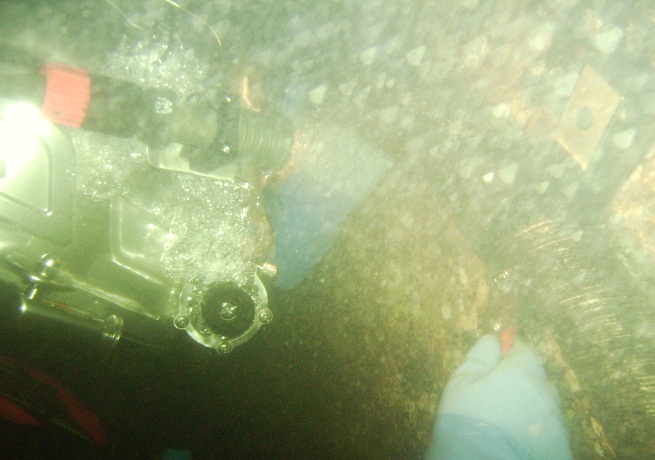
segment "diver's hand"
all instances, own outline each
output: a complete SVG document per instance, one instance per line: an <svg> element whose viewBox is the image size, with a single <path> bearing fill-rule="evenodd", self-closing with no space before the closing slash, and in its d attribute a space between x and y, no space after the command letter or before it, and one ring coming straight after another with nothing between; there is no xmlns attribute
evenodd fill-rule
<svg viewBox="0 0 655 460"><path fill-rule="evenodd" d="M453 374L444 391L439 409L432 450L440 451L438 443L452 444L452 438L462 429L448 427L449 421L466 420L482 422L475 427L494 427L502 430L492 436L496 440L507 435L507 439L518 442L517 452L514 458L523 458L525 454L534 459L572 459L567 432L562 419L557 392L547 380L540 356L534 349L517 339L513 346L505 356L501 358L501 346L497 337L487 334L479 339L467 354L465 361ZM442 450L433 458L449 458ZM474 430L465 430L464 438L471 437ZM448 436L443 435L443 431L448 431Z"/></svg>

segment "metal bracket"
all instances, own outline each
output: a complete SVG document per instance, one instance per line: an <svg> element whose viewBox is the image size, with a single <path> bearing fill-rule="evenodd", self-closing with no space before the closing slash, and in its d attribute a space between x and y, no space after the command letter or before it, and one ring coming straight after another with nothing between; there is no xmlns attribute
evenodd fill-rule
<svg viewBox="0 0 655 460"><path fill-rule="evenodd" d="M557 140L573 157L580 165L584 169L588 166L599 143L622 97L617 91L613 88L591 67L585 66L576 84L572 95L563 114L558 128L555 134Z"/></svg>

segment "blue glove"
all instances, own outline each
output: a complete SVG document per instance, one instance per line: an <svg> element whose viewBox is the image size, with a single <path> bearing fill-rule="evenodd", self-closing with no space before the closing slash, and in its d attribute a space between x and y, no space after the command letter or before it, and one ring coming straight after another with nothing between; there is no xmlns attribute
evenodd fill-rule
<svg viewBox="0 0 655 460"><path fill-rule="evenodd" d="M563 421L557 392L547 380L540 356L534 349L517 339L505 357L501 357L501 348L498 338L492 335L486 335L479 339L467 354L465 361L454 373L445 388L438 411L432 443L426 458L431 459L572 459L567 432Z"/></svg>

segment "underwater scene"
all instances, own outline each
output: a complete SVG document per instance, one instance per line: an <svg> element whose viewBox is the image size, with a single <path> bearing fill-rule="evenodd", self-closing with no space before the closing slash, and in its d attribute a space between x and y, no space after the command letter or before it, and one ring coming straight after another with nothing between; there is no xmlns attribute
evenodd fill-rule
<svg viewBox="0 0 655 460"><path fill-rule="evenodd" d="M644 459L655 455L655 3L601 0L407 1L378 0L4 0L0 5L0 451L2 458L247 459L412 459L511 458Z"/></svg>

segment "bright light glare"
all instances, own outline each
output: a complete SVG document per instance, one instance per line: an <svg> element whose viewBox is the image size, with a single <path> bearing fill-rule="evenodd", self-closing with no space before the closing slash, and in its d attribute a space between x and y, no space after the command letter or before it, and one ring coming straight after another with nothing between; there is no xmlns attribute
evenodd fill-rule
<svg viewBox="0 0 655 460"><path fill-rule="evenodd" d="M0 138L4 152L32 152L39 149L42 145L40 139L49 135L52 130L52 125L45 120L38 109L34 106L25 102L16 102L5 106L0 114Z"/></svg>
<svg viewBox="0 0 655 460"><path fill-rule="evenodd" d="M52 126L48 121L44 119L39 110L32 104L25 102L16 102L6 106L2 112L3 121L7 122L19 129L24 133L31 133L40 136L46 136L52 131Z"/></svg>

